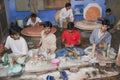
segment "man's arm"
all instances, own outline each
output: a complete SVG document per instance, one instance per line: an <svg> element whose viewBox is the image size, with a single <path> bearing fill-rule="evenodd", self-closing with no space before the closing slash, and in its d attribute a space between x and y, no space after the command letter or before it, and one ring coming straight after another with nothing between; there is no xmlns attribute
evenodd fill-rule
<svg viewBox="0 0 120 80"><path fill-rule="evenodd" d="M5 43L4 48L4 52L7 53L11 53L12 51L10 49L10 44L11 40L10 36L8 36Z"/></svg>
<svg viewBox="0 0 120 80"><path fill-rule="evenodd" d="M112 37L111 34L106 38L106 42L111 45L111 41Z"/></svg>
<svg viewBox="0 0 120 80"><path fill-rule="evenodd" d="M73 18L74 17L73 14L72 9L70 9L70 16L68 17Z"/></svg>
<svg viewBox="0 0 120 80"><path fill-rule="evenodd" d="M91 44L95 44L94 36L95 34L95 29L90 36L90 42Z"/></svg>
<svg viewBox="0 0 120 80"><path fill-rule="evenodd" d="M65 19L67 17L63 16L64 11L65 12L63 7L60 11L59 17Z"/></svg>
<svg viewBox="0 0 120 80"><path fill-rule="evenodd" d="M62 43L66 44L64 43L66 43L65 38L65 34L66 36L65 30L62 34Z"/></svg>
<svg viewBox="0 0 120 80"><path fill-rule="evenodd" d="M44 33L44 32L43 30L40 34L40 40L38 44L37 43L36 48L39 48L42 44L42 37Z"/></svg>
<svg viewBox="0 0 120 80"><path fill-rule="evenodd" d="M115 25L115 20L116 22L115 16L113 16L111 17L111 21L110 25L113 26Z"/></svg>
<svg viewBox="0 0 120 80"><path fill-rule="evenodd" d="M36 17L36 19L37 23L34 25L42 25L43 24L41 19L38 17Z"/></svg>
<svg viewBox="0 0 120 80"><path fill-rule="evenodd" d="M31 26L31 18L29 18L27 22L26 26Z"/></svg>
<svg viewBox="0 0 120 80"><path fill-rule="evenodd" d="M57 36L53 35L52 34L51 39L49 43L50 43L49 47L50 45L49 51L50 53L54 53L56 49L56 37Z"/></svg>
<svg viewBox="0 0 120 80"><path fill-rule="evenodd" d="M77 45L79 45L81 42L81 36L80 32L77 32L77 41L78 41Z"/></svg>
<svg viewBox="0 0 120 80"><path fill-rule="evenodd" d="M22 44L21 42L22 46L22 50L21 55L26 55L28 52L28 48L27 43L23 37L22 40Z"/></svg>

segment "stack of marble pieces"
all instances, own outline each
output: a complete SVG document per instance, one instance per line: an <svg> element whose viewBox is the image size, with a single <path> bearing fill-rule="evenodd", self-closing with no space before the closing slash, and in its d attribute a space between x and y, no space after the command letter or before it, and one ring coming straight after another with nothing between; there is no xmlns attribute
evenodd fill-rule
<svg viewBox="0 0 120 80"><path fill-rule="evenodd" d="M60 61L60 64L57 66L51 64L51 62L48 63L47 61L33 60L28 61L25 65L25 71L28 72L45 72L59 70L69 69L75 67L81 68L82 67L88 67L92 65L92 63L99 63L102 67L102 65L106 65L106 63L112 63L114 62L110 60L104 61L100 61L96 59L98 58L91 58L87 59L89 58L85 56L83 57L81 57L80 60L75 59L77 60L72 60Z"/></svg>
<svg viewBox="0 0 120 80"><path fill-rule="evenodd" d="M105 66L108 62L110 64L115 63L116 60L115 59L111 59L106 57L106 58L101 59L97 58L96 57L97 62L101 65L99 66Z"/></svg>
<svg viewBox="0 0 120 80"><path fill-rule="evenodd" d="M96 59L98 58L93 57L95 58L91 58L90 56L83 56L79 59L75 59L71 60L61 61L58 67L58 69L67 69L73 67L79 67L77 68L82 67L87 67L91 65L93 64L91 63L96 63L100 62Z"/></svg>
<svg viewBox="0 0 120 80"><path fill-rule="evenodd" d="M79 67L77 68L82 67L87 67L92 65L92 63L99 63L102 67L102 65L106 65L108 63L113 63L116 61L114 60L109 59L103 60L99 60L95 57L85 56L83 56L79 59L81 60L76 60L78 59L74 60L62 61L61 61L58 67L58 69L61 69L59 70L64 69L70 69L72 67Z"/></svg>
<svg viewBox="0 0 120 80"><path fill-rule="evenodd" d="M100 62L112 63L116 61L114 58L114 60L112 59L105 59L101 60L97 60Z"/></svg>
<svg viewBox="0 0 120 80"><path fill-rule="evenodd" d="M44 73L45 72L57 70L57 66L55 66L51 64L46 61L35 60L32 60L28 61L25 65L25 71L28 72L43 72Z"/></svg>
<svg viewBox="0 0 120 80"><path fill-rule="evenodd" d="M65 61L60 63L58 67L59 70L64 69L69 69L73 67L84 67L90 65L90 63L89 62L85 62L78 60L72 60L68 61Z"/></svg>
<svg viewBox="0 0 120 80"><path fill-rule="evenodd" d="M115 60L113 59L108 58L100 59L99 58L95 56L96 57L86 56L82 56L80 60L82 63L97 63L104 64L111 63L115 63Z"/></svg>
<svg viewBox="0 0 120 80"><path fill-rule="evenodd" d="M85 57L84 57L79 60L75 59L76 60L72 60L60 61L60 64L58 66L52 65L49 61L49 64L47 61L33 60L28 61L25 65L25 71L28 72L45 72L57 70L69 69L73 67L79 67L77 68L81 67L85 67L91 65L91 62L90 61L94 60L92 61L97 61L94 59L89 60L91 59L85 59Z"/></svg>

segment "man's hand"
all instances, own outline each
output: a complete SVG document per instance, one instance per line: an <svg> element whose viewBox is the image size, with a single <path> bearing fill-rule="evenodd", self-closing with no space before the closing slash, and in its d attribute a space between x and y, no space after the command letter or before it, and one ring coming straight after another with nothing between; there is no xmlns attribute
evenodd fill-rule
<svg viewBox="0 0 120 80"><path fill-rule="evenodd" d="M4 52L5 51L4 47L3 49L0 49L0 54Z"/></svg>
<svg viewBox="0 0 120 80"><path fill-rule="evenodd" d="M39 25L42 26L44 24L41 22L39 22Z"/></svg>
<svg viewBox="0 0 120 80"><path fill-rule="evenodd" d="M20 58L21 57L26 56L24 55L19 55L15 57L17 58L16 59Z"/></svg>
<svg viewBox="0 0 120 80"><path fill-rule="evenodd" d="M65 44L65 47L74 47L74 45L73 44L67 45L69 44Z"/></svg>
<svg viewBox="0 0 120 80"><path fill-rule="evenodd" d="M70 20L70 17L66 17L66 20Z"/></svg>
<svg viewBox="0 0 120 80"><path fill-rule="evenodd" d="M104 48L104 46L101 42L100 44L99 42L98 47L103 48Z"/></svg>
<svg viewBox="0 0 120 80"><path fill-rule="evenodd" d="M80 45L81 42L80 39L76 45Z"/></svg>
<svg viewBox="0 0 120 80"><path fill-rule="evenodd" d="M11 53L12 52L11 49L6 49L8 48L4 47L4 53Z"/></svg>
<svg viewBox="0 0 120 80"><path fill-rule="evenodd" d="M40 44L38 44L34 47L38 48L42 45Z"/></svg>
<svg viewBox="0 0 120 80"><path fill-rule="evenodd" d="M17 56L12 58L12 61L15 62L16 62L17 59L22 57L26 55L19 55Z"/></svg>
<svg viewBox="0 0 120 80"><path fill-rule="evenodd" d="M98 20L104 20L104 19L99 17Z"/></svg>
<svg viewBox="0 0 120 80"><path fill-rule="evenodd" d="M50 49L48 49L48 53L51 53L53 51Z"/></svg>

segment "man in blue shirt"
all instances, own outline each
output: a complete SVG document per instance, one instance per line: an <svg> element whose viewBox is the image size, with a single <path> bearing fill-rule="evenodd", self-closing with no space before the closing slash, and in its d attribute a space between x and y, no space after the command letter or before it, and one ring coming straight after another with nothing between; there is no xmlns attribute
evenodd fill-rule
<svg viewBox="0 0 120 80"><path fill-rule="evenodd" d="M110 8L106 9L106 15L102 18L97 19L100 20L100 21L106 19L108 19L110 23L109 28L110 29L112 29L115 24L116 20L114 15L111 13L111 9Z"/></svg>
<svg viewBox="0 0 120 80"><path fill-rule="evenodd" d="M105 19L108 19L110 22L110 29L113 28L114 25L116 20L115 21L115 17L116 16L112 15L111 10L109 7L107 10L106 8L106 14Z"/></svg>

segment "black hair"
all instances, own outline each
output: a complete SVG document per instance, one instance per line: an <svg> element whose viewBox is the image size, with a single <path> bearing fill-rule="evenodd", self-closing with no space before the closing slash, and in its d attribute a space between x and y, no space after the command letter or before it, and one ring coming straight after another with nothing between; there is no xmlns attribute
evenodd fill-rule
<svg viewBox="0 0 120 80"><path fill-rule="evenodd" d="M104 19L103 21L102 19L102 25L105 25L109 26L110 25L110 21L108 19Z"/></svg>
<svg viewBox="0 0 120 80"><path fill-rule="evenodd" d="M106 12L111 12L111 10L112 9L108 8L107 7Z"/></svg>
<svg viewBox="0 0 120 80"><path fill-rule="evenodd" d="M20 34L22 29L18 26L11 26L9 29L9 35L13 35L19 33Z"/></svg>
<svg viewBox="0 0 120 80"><path fill-rule="evenodd" d="M67 3L66 2L65 7L71 7L71 3Z"/></svg>
<svg viewBox="0 0 120 80"><path fill-rule="evenodd" d="M37 17L37 16L34 12L33 14L32 12L31 17Z"/></svg>
<svg viewBox="0 0 120 80"><path fill-rule="evenodd" d="M67 27L67 29L72 30L74 27L74 23L72 22L68 22Z"/></svg>
<svg viewBox="0 0 120 80"><path fill-rule="evenodd" d="M46 21L43 23L44 27L48 27L52 28L52 23L50 21Z"/></svg>

